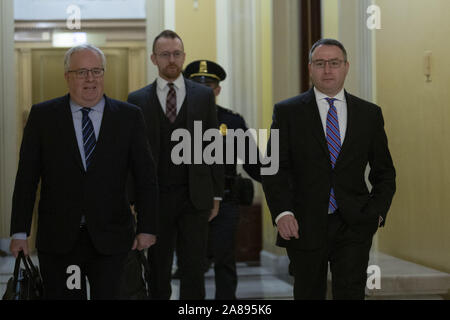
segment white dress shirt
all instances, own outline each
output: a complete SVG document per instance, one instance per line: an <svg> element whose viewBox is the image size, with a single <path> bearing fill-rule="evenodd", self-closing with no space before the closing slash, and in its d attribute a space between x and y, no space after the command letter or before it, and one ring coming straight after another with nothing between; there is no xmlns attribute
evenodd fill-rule
<svg viewBox="0 0 450 320"><path fill-rule="evenodd" d="M341 145L342 145L344 141L347 125L347 105L343 88L335 97L330 97L321 92L315 87L313 88L319 112L323 127L325 138L326 136L326 127L327 117L328 111L330 106L326 100L326 98L331 98L338 99L333 103L336 108L338 117ZM279 219L287 215L295 215L290 211L286 211L279 214L275 219L275 223L278 223Z"/></svg>
<svg viewBox="0 0 450 320"><path fill-rule="evenodd" d="M173 82L176 95L176 102L177 116L185 99L186 95L186 91L185 82L182 74L180 74L178 78ZM158 76L156 81L157 83L157 95L163 111L166 115L166 105L167 97L169 90L168 81Z"/></svg>

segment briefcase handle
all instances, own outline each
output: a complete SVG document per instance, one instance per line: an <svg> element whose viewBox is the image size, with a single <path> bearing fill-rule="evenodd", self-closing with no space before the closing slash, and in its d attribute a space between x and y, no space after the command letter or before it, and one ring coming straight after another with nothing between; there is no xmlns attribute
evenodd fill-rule
<svg viewBox="0 0 450 320"><path fill-rule="evenodd" d="M33 272L37 272L36 268L32 262L30 257L28 255L26 260L23 251L19 251L19 253L17 257L15 262L14 275L14 289L15 287L16 289L18 280L20 267L20 263L22 260L25 267L26 273L31 277L33 274L31 270L32 268ZM32 266L31 268L29 267Z"/></svg>
<svg viewBox="0 0 450 320"><path fill-rule="evenodd" d="M37 268L33 263L30 257L31 256L26 256L26 258L25 256L27 263L28 261L29 269L31 269L32 275L34 276L39 274L39 272Z"/></svg>

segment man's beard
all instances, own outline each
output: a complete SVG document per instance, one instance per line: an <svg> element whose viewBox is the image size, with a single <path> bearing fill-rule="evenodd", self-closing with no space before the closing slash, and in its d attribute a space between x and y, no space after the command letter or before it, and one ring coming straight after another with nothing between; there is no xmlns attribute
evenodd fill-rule
<svg viewBox="0 0 450 320"><path fill-rule="evenodd" d="M169 78L177 78L181 72L181 69L176 65L173 64L168 66L162 71L164 71L164 75ZM173 67L175 68L170 68Z"/></svg>

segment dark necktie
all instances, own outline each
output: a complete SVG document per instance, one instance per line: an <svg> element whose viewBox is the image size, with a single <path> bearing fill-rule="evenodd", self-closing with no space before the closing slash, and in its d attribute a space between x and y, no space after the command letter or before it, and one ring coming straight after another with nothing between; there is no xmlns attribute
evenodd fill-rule
<svg viewBox="0 0 450 320"><path fill-rule="evenodd" d="M96 139L93 125L91 120L88 115L92 108L82 108L82 112L83 116L82 121L82 126L83 142L85 157L86 171L91 163L92 159L93 151L96 145Z"/></svg>
<svg viewBox="0 0 450 320"><path fill-rule="evenodd" d="M334 102L338 99L330 98L325 98L330 107L327 116L326 129L326 133L327 143L330 155L330 159L333 170L334 169L336 161L339 155L341 148L341 143L337 111ZM329 212L334 213L338 206L335 197L334 190L332 187L330 191L329 208Z"/></svg>
<svg viewBox="0 0 450 320"><path fill-rule="evenodd" d="M172 83L168 83L169 89L166 100L166 115L170 122L172 123L175 121L176 117L176 92L174 88L174 84Z"/></svg>

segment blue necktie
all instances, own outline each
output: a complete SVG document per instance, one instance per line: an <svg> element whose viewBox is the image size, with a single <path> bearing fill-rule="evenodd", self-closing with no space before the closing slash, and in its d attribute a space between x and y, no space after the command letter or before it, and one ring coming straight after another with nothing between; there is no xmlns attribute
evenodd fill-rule
<svg viewBox="0 0 450 320"><path fill-rule="evenodd" d="M81 109L83 116L82 121L82 125L83 143L85 155L86 170L88 169L91 163L92 159L93 151L96 145L96 139L93 125L91 120L88 115L92 108L85 108L87 107Z"/></svg>
<svg viewBox="0 0 450 320"><path fill-rule="evenodd" d="M338 118L336 108L333 103L338 99L330 98L325 98L330 107L327 116L326 129L326 133L327 143L330 155L330 159L333 170L334 169L336 161L339 155L341 148L341 143ZM334 213L338 207L337 204L333 188L332 187L330 191L329 208L329 212Z"/></svg>

